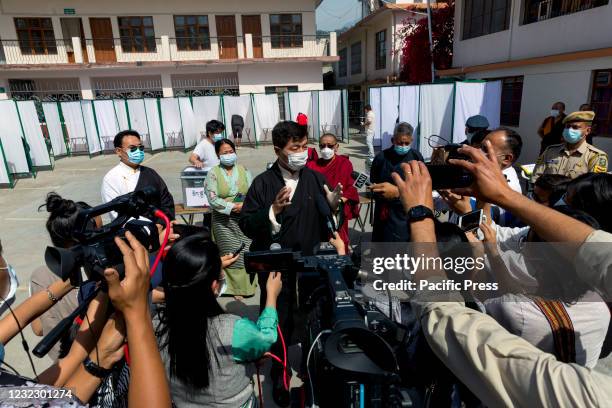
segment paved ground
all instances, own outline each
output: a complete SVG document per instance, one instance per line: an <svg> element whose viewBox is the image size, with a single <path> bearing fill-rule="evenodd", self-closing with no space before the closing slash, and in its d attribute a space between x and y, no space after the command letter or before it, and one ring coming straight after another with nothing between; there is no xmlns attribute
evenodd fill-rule
<svg viewBox="0 0 612 408"><path fill-rule="evenodd" d="M28 283L32 271L44 263L44 250L50 243L45 227L47 214L43 209L40 213L37 208L44 203L45 196L49 191L54 191L65 197L95 205L100 203L100 184L103 176L117 161L116 157L107 155L90 158L86 156L58 159L54 170L39 173L36 179L21 179L13 190L0 190L0 234L6 259L15 267L20 281L16 304L22 302L28 295ZM145 164L155 169L164 178L177 202L183 201L179 173L187 164L188 153L172 151L153 155L147 154ZM257 148L243 147L238 150L239 162L252 171L253 175L261 173L268 163L276 158L270 145ZM27 377L33 374L19 340L15 339L6 348L6 361ZM350 143L341 145L341 153L349 154L356 170L363 171L366 151L363 138L355 137ZM223 302L228 311L256 319L258 309L258 296L244 301L244 303L225 298ZM24 332L32 349L39 340L28 326ZM40 359L33 357L39 373L51 363L47 358ZM612 358L599 364L598 368L612 374ZM351 231L353 242L361 238L368 238L356 230ZM295 348L290 354L295 359L300 353ZM266 386L267 406L272 406ZM293 384L300 383L294 377ZM264 367L265 373L270 367Z"/></svg>

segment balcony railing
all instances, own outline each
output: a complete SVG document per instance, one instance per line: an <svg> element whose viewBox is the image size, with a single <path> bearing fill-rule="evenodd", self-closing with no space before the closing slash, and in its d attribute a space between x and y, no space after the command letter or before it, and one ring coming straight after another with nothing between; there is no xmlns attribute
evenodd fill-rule
<svg viewBox="0 0 612 408"><path fill-rule="evenodd" d="M570 14L598 7L603 6L608 4L609 0L527 0L525 7L525 14L523 24L529 24L535 22Z"/></svg>
<svg viewBox="0 0 612 408"><path fill-rule="evenodd" d="M45 41L0 40L0 64L13 65L48 64L79 64L83 63L104 64L139 62L165 62L258 59L311 58L335 56L335 32L328 36L304 35L253 36L249 34L241 36L210 37L206 36L190 37L174 37L162 36L160 38L146 37L96 38L83 40L78 37Z"/></svg>

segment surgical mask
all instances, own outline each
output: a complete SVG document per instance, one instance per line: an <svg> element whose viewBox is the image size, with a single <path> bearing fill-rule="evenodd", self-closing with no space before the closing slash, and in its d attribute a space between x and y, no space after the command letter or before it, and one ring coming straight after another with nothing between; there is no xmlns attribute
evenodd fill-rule
<svg viewBox="0 0 612 408"><path fill-rule="evenodd" d="M335 152L334 151L333 149L327 147L320 150L321 156L324 160L329 160L334 157Z"/></svg>
<svg viewBox="0 0 612 408"><path fill-rule="evenodd" d="M471 144L472 140L473 136L474 138L475 132L469 132L467 133L466 134L466 138L469 144L470 142Z"/></svg>
<svg viewBox="0 0 612 408"><path fill-rule="evenodd" d="M299 153L292 153L288 155L288 166L291 170L296 171L297 171L303 168L306 164L308 156L308 152L309 151L305 150L303 152Z"/></svg>
<svg viewBox="0 0 612 408"><path fill-rule="evenodd" d="M397 154L402 156L405 155L410 151L411 147L409 146L404 146L394 145L394 149Z"/></svg>
<svg viewBox="0 0 612 408"><path fill-rule="evenodd" d="M226 292L227 288L226 278L224 277L218 280L220 287L216 297L220 297L221 296Z"/></svg>
<svg viewBox="0 0 612 408"><path fill-rule="evenodd" d="M131 150L127 152L128 160L130 163L137 164L137 165L143 162L145 154L143 150L137 149L134 151Z"/></svg>
<svg viewBox="0 0 612 408"><path fill-rule="evenodd" d="M574 144L581 140L582 136L582 131L578 129L566 128L565 128L562 135L564 139L567 143Z"/></svg>
<svg viewBox="0 0 612 408"><path fill-rule="evenodd" d="M555 117L559 115L559 111L555 109L552 109L550 112L550 116Z"/></svg>
<svg viewBox="0 0 612 408"><path fill-rule="evenodd" d="M237 155L234 153L230 153L226 154L220 155L220 163L225 166L229 167L234 166L237 160Z"/></svg>
<svg viewBox="0 0 612 408"><path fill-rule="evenodd" d="M219 141L223 139L223 135L219 133L220 134L215 134L213 135L213 139L215 142Z"/></svg>

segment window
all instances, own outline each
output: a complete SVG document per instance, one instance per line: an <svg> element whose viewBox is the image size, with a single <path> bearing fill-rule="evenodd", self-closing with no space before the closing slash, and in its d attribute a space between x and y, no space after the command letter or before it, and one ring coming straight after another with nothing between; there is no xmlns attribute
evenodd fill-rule
<svg viewBox="0 0 612 408"><path fill-rule="evenodd" d="M210 40L208 16L204 15L194 16L196 15L176 15L174 18L175 31L177 48L182 51L211 50Z"/></svg>
<svg viewBox="0 0 612 408"><path fill-rule="evenodd" d="M118 17L121 45L123 52L156 52L156 42L152 17L148 16L144 17L134 16L128 17Z"/></svg>
<svg viewBox="0 0 612 408"><path fill-rule="evenodd" d="M523 24L527 24L556 17L574 13L606 5L608 4L609 0L579 0L575 1L561 0L526 0L524 9Z"/></svg>
<svg viewBox="0 0 612 408"><path fill-rule="evenodd" d="M302 25L302 18L301 14L270 14L270 24L271 42L272 48L300 48L303 46Z"/></svg>
<svg viewBox="0 0 612 408"><path fill-rule="evenodd" d="M504 126L519 126L519 122L522 97L523 82L524 76L519 76L517 77L501 78L502 84L501 103L500 120L500 124Z"/></svg>
<svg viewBox="0 0 612 408"><path fill-rule="evenodd" d="M358 42L351 45L351 75L360 74L361 72L361 42Z"/></svg>
<svg viewBox="0 0 612 408"><path fill-rule="evenodd" d="M348 49L344 48L343 49L339 51L338 56L339 54L338 75L340 77L346 77L347 75L347 50Z"/></svg>
<svg viewBox="0 0 612 408"><path fill-rule="evenodd" d="M386 29L376 33L375 36L375 53L376 51L375 60L375 70L386 69Z"/></svg>
<svg viewBox="0 0 612 408"><path fill-rule="evenodd" d="M595 113L594 126L593 131L595 131L598 136L612 136L612 69L609 70L595 71L591 96L591 104Z"/></svg>
<svg viewBox="0 0 612 408"><path fill-rule="evenodd" d="M33 55L40 55L57 54L57 47L52 24L51 18L15 18L14 21L20 49L22 54Z"/></svg>
<svg viewBox="0 0 612 408"><path fill-rule="evenodd" d="M509 28L510 13L510 7L513 0L465 0L465 5L463 19L463 38L464 40L481 36L505 30Z"/></svg>

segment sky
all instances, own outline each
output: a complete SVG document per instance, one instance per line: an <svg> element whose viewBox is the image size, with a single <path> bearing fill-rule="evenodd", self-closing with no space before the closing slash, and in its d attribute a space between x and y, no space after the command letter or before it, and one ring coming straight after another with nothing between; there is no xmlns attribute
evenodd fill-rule
<svg viewBox="0 0 612 408"><path fill-rule="evenodd" d="M361 19L361 2L357 0L323 0L323 1L316 11L316 19L317 29L328 31L337 30L349 24L352 24Z"/></svg>

